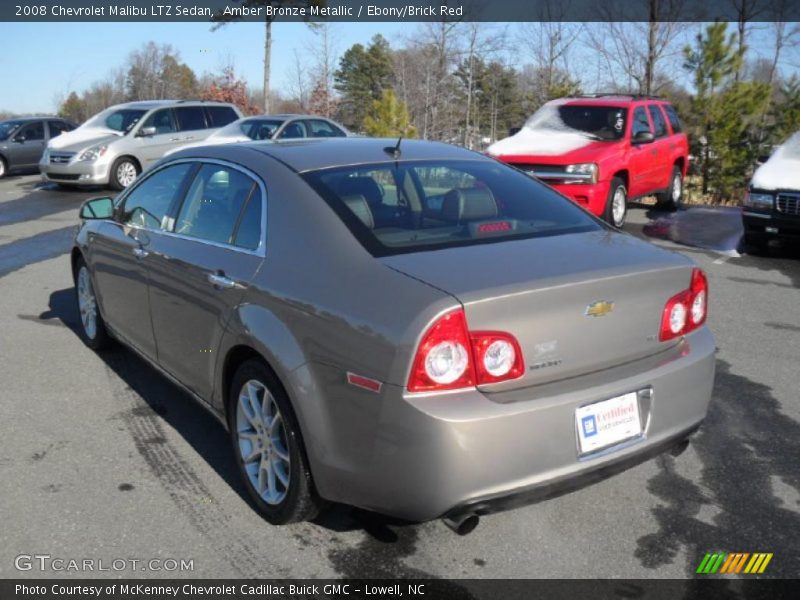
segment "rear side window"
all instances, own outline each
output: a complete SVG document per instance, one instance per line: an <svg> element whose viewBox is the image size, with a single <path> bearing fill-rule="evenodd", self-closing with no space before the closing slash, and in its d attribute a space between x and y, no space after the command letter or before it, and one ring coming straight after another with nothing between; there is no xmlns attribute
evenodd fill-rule
<svg viewBox="0 0 800 600"><path fill-rule="evenodd" d="M482 244L524 238L558 235L603 229L600 224L571 202L536 180L506 165L488 160L424 161L409 163L383 163L322 170L304 174L304 178L326 201L360 242L376 257L457 246Z"/></svg>
<svg viewBox="0 0 800 600"><path fill-rule="evenodd" d="M198 130L206 128L206 122L203 107L197 106L192 107L178 107L174 109L178 124L178 129L182 131Z"/></svg>
<svg viewBox="0 0 800 600"><path fill-rule="evenodd" d="M344 137L345 135L344 131L323 120L307 120L307 124L309 131L310 137Z"/></svg>
<svg viewBox="0 0 800 600"><path fill-rule="evenodd" d="M257 249L261 240L262 220L262 198L257 188L255 189L247 204L237 227L234 243L237 247L253 250Z"/></svg>
<svg viewBox="0 0 800 600"><path fill-rule="evenodd" d="M50 139L56 137L62 133L71 131L75 128L68 123L60 121L48 121Z"/></svg>
<svg viewBox="0 0 800 600"><path fill-rule="evenodd" d="M635 109L633 118L632 129L632 137L633 137L642 132L651 132L650 124L646 112L644 108L640 106Z"/></svg>
<svg viewBox="0 0 800 600"><path fill-rule="evenodd" d="M232 243L236 226L243 208L255 189L255 184L252 179L237 170L220 165L206 164L197 173L177 217L174 232L207 241L228 244Z"/></svg>
<svg viewBox="0 0 800 600"><path fill-rule="evenodd" d="M664 107L673 132L676 133L682 132L683 130L682 124L676 111L672 105L665 105Z"/></svg>
<svg viewBox="0 0 800 600"><path fill-rule="evenodd" d="M167 167L146 178L133 188L124 200L121 219L124 224L153 229L158 229L165 225L165 218L182 185L192 166L187 162Z"/></svg>
<svg viewBox="0 0 800 600"><path fill-rule="evenodd" d="M234 121L238 120L239 117L233 109L233 108L226 106L208 106L205 107L208 118L209 127L215 128L224 126Z"/></svg>
<svg viewBox="0 0 800 600"><path fill-rule="evenodd" d="M306 127L302 121L293 121L285 126L279 137L282 139L297 138L302 138L307 136Z"/></svg>
<svg viewBox="0 0 800 600"><path fill-rule="evenodd" d="M655 129L654 135L656 138L666 136L668 132L665 119L661 111L657 105L650 105L649 108L650 115Z"/></svg>

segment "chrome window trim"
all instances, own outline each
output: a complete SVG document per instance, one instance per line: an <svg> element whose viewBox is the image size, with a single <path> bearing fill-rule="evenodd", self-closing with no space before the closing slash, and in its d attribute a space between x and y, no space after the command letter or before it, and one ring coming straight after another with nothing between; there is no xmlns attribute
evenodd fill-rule
<svg viewBox="0 0 800 600"><path fill-rule="evenodd" d="M209 158L179 158L160 165L137 180L131 188L126 190L117 198L118 206L123 206L130 194L143 182L164 169L174 165L186 163L197 164L216 164L239 171L252 180L259 188L261 196L261 226L259 246L254 250L243 248L230 244L216 242L173 232L161 227L157 229L122 223L121 225L135 229L169 236L180 239L217 247L263 258L266 258L266 233L267 193L265 184L259 176L249 169L235 163L219 159ZM174 228L174 218L169 217L167 225ZM186 198L182 197L178 210Z"/></svg>

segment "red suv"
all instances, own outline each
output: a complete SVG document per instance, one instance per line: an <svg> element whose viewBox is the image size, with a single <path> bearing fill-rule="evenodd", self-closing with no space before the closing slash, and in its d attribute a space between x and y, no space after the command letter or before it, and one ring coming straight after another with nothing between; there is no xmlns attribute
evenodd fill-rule
<svg viewBox="0 0 800 600"><path fill-rule="evenodd" d="M548 102L527 121L525 126L509 137L495 143L487 149L489 154L537 177L591 212L617 227L623 226L629 199L656 194L661 206L675 210L681 202L684 179L688 165L688 141L675 110L668 102L652 97L597 94L591 96L560 99Z"/></svg>

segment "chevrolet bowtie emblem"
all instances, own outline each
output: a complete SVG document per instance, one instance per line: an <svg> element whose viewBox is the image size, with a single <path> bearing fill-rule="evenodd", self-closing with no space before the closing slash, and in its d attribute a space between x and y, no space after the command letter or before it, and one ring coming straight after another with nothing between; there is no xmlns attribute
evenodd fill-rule
<svg viewBox="0 0 800 600"><path fill-rule="evenodd" d="M608 301L598 301L591 304L586 308L585 313L586 316L597 317L601 317L606 315L612 311L614 307L614 302Z"/></svg>

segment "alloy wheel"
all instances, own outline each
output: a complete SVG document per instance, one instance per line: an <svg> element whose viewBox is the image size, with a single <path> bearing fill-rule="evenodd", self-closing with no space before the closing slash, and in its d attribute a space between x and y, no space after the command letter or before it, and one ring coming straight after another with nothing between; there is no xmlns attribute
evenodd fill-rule
<svg viewBox="0 0 800 600"><path fill-rule="evenodd" d="M263 383L252 378L243 385L238 397L236 415L236 429L239 452L250 484L261 499L269 505L278 505L287 497L291 481L291 462L284 419L272 394Z"/></svg>
<svg viewBox="0 0 800 600"><path fill-rule="evenodd" d="M89 339L94 340L97 334L97 306L90 275L86 266L82 266L78 272L77 292L80 315L83 328L86 335Z"/></svg>
<svg viewBox="0 0 800 600"><path fill-rule="evenodd" d="M116 176L117 180L122 187L127 187L133 183L137 176L136 166L132 162L124 161L117 166Z"/></svg>
<svg viewBox="0 0 800 600"><path fill-rule="evenodd" d="M614 226L619 228L624 224L626 209L626 196L625 187L620 186L615 189L612 199L612 217Z"/></svg>
<svg viewBox="0 0 800 600"><path fill-rule="evenodd" d="M672 188L672 200L675 206L676 206L680 203L682 191L682 181L681 176L676 174L673 179Z"/></svg>

